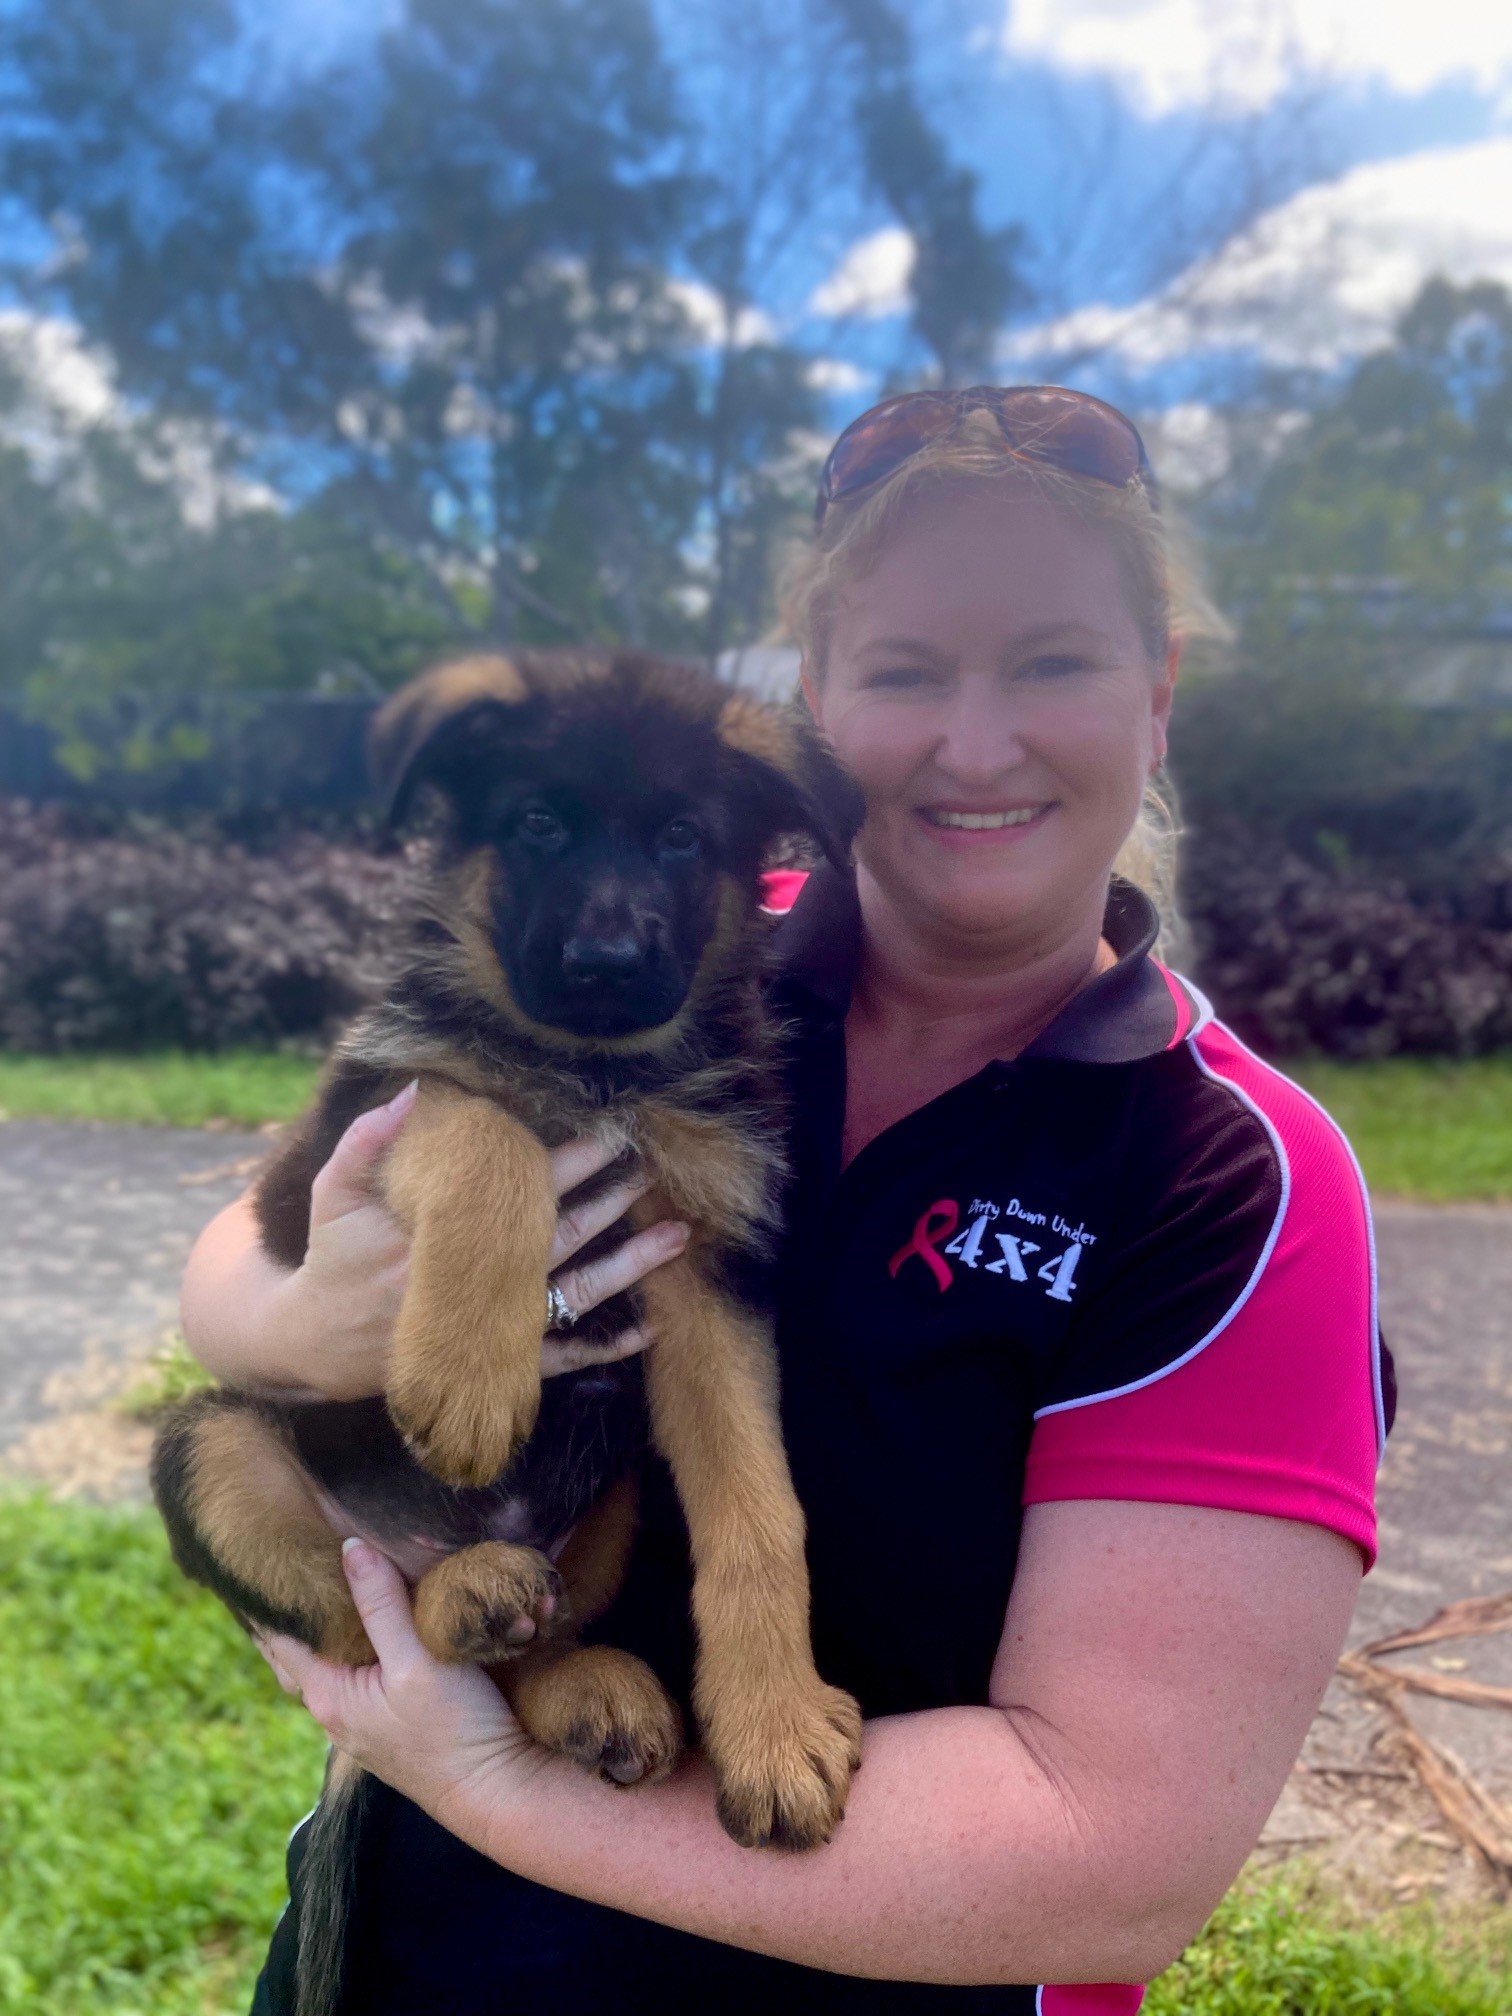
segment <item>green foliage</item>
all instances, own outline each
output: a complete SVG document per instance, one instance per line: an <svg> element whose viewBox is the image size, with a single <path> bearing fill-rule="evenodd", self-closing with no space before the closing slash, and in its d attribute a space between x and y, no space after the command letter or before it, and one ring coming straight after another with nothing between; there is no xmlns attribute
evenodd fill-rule
<svg viewBox="0 0 1512 2016"><path fill-rule="evenodd" d="M75 1054L43 1057L0 1051L0 1116L198 1127L214 1122L251 1129L270 1122L291 1120L303 1110L313 1091L319 1065L307 1056L242 1049L205 1055L174 1052L126 1056Z"/></svg>
<svg viewBox="0 0 1512 2016"><path fill-rule="evenodd" d="M189 1353L180 1333L176 1332L154 1352L140 1381L116 1401L118 1410L132 1418L151 1421L165 1410L214 1384L210 1375Z"/></svg>
<svg viewBox="0 0 1512 2016"><path fill-rule="evenodd" d="M1265 472L1244 522L1258 537L1232 549L1228 571L1229 584L1246 600L1273 595L1294 602L1300 580L1326 604L1332 576L1347 596L1360 581L1391 583L1416 597L1421 609L1473 621L1512 594L1512 298L1498 282L1460 287L1433 279L1406 312L1390 345L1364 358Z"/></svg>
<svg viewBox="0 0 1512 2016"><path fill-rule="evenodd" d="M1236 1889L1183 1958L1150 1988L1144 2016L1389 2016L1504 2016L1512 2000L1512 1934L1503 1918L1467 1926L1460 1937L1426 1911L1363 1920L1303 1878L1285 1877Z"/></svg>
<svg viewBox="0 0 1512 2016"><path fill-rule="evenodd" d="M1415 686L1433 664L1512 610L1512 295L1491 282L1460 288L1434 280L1402 318L1393 343L1363 360L1256 471L1243 466L1205 501L1213 525L1220 600L1240 618L1238 661L1229 674L1197 682L1176 711L1172 765L1196 825L1209 810L1273 834L1315 860L1384 870L1427 892L1454 895L1475 863L1512 844L1512 706L1428 706Z"/></svg>
<svg viewBox="0 0 1512 2016"><path fill-rule="evenodd" d="M319 1731L287 1701L220 1604L179 1577L153 1515L0 1499L0 1867L0 2011L9 2016L216 2016L246 2008L253 1975L282 1903L282 1843L318 1791L324 1746Z"/></svg>

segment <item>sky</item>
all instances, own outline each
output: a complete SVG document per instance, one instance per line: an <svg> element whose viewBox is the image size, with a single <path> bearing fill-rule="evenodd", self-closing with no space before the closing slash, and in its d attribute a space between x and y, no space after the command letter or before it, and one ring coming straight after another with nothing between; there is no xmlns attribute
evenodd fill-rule
<svg viewBox="0 0 1512 2016"><path fill-rule="evenodd" d="M953 148L979 173L987 221L1022 226L1031 302L1001 340L1001 378L1062 376L1150 411L1172 406L1188 417L1234 369L1258 364L1335 373L1388 338L1393 322L1428 277L1512 279L1512 0L953 0L902 0L921 28L954 21L957 44L927 49L933 67L957 80L947 123ZM897 348L912 248L905 232L879 223L849 244L802 247L777 298L749 317L749 336L790 328L827 352L821 371L838 425L869 402ZM373 33L397 0L260 0L259 28L291 61L316 62ZM99 396L65 329L28 337L54 383L69 383L84 405ZM674 50L678 19L700 0L664 0Z"/></svg>
<svg viewBox="0 0 1512 2016"><path fill-rule="evenodd" d="M1148 156L1186 120L1216 133L1264 129L1302 82L1304 140L1295 176L1279 175L1274 197L1224 245L1204 249L1158 284L1132 293L1090 270L1075 274L1068 310L1013 334L1010 356L1105 345L1135 375L1234 349L1284 367L1335 368L1384 340L1394 319L1427 277L1512 279L1512 7L1493 0L1310 0L1306 6L1254 6L1247 0L1012 0L1003 23L1001 48L1012 61L1058 76L1073 90L1111 91Z"/></svg>

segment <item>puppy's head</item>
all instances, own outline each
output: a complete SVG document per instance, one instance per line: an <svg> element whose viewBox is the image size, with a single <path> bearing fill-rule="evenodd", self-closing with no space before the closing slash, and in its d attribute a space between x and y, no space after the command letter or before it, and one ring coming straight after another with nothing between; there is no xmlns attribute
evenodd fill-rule
<svg viewBox="0 0 1512 2016"><path fill-rule="evenodd" d="M449 812L445 919L467 952L470 983L506 1013L535 1030L628 1049L672 1025L699 985L740 953L743 923L759 903L759 873L776 840L804 834L842 865L861 816L860 793L803 719L730 691L696 668L646 657L524 652L508 657L477 657L440 667L394 696L374 723L373 762L395 820L403 819L423 786L439 791Z"/></svg>

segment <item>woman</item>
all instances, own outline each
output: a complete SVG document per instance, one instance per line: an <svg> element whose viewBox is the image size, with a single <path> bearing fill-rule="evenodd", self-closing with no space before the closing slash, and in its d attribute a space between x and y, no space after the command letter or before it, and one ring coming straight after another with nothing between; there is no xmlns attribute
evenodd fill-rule
<svg viewBox="0 0 1512 2016"><path fill-rule="evenodd" d="M281 1639L266 1648L280 1678L378 1779L366 1819L348 1956L349 2011L637 2011L711 2001L797 2010L960 2009L1114 2016L1139 2006L1138 1984L1170 1963L1199 1928L1253 1846L1324 1692L1374 1540L1372 1482L1384 1428L1367 1201L1347 1146L1306 1096L1246 1052L1151 954L1159 925L1148 897L1113 868L1150 875L1149 787L1161 763L1183 629L1154 482L1132 423L1095 401L1048 387L889 400L846 430L826 466L814 546L792 602L809 706L867 794L854 880L816 871L777 930L776 1006L794 1019L795 1177L777 1291L786 1437L809 1523L818 1663L868 1714L863 1766L835 1841L802 1859L738 1850L719 1831L703 1766L624 1796L526 1742L486 1677L433 1664L413 1636L403 1580L370 1548L350 1542L347 1571L381 1666L351 1673ZM362 1184L403 1113L360 1120L317 1185L315 1238L300 1274L280 1277L255 1247L245 1206L207 1231L185 1282L186 1332L209 1367L230 1380L311 1381L338 1398L376 1391L404 1264L403 1242ZM669 1257L680 1231L657 1227L590 1272L570 1261L599 1221L561 1225L559 1285L578 1311ZM670 1585L653 1522L619 1642ZM257 2007L285 2009L293 1924L284 1920ZM557 1158L563 1192L587 1172L572 1150Z"/></svg>

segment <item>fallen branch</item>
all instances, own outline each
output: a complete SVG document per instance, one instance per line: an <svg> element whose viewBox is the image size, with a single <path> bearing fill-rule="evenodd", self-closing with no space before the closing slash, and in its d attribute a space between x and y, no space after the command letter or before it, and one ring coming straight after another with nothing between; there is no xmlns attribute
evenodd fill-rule
<svg viewBox="0 0 1512 2016"><path fill-rule="evenodd" d="M1362 1647L1358 1656L1372 1659L1384 1654L1454 1638L1487 1635L1512 1629L1512 1590L1496 1596L1460 1600L1441 1609L1423 1624L1387 1636Z"/></svg>
<svg viewBox="0 0 1512 2016"><path fill-rule="evenodd" d="M1393 1726L1398 1742L1411 1760L1424 1787L1457 1837L1480 1856L1503 1891L1512 1891L1512 1816L1470 1775L1456 1757L1423 1735L1415 1726L1400 1699L1408 1684L1402 1677L1359 1656L1349 1656L1340 1661L1340 1670L1370 1694Z"/></svg>
<svg viewBox="0 0 1512 2016"><path fill-rule="evenodd" d="M1512 1688L1444 1675L1417 1668L1384 1668L1405 1687L1413 1691L1467 1704L1512 1709Z"/></svg>

